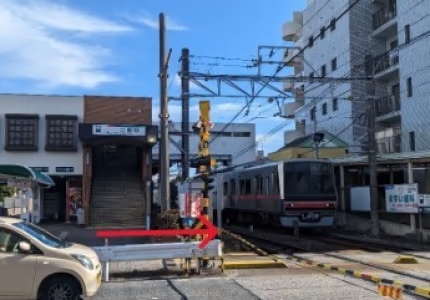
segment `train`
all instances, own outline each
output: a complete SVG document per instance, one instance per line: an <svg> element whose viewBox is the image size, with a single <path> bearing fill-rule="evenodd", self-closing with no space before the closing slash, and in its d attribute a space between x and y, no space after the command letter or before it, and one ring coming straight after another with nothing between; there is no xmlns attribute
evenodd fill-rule
<svg viewBox="0 0 430 300"><path fill-rule="evenodd" d="M240 167L227 171L221 171L215 174L214 187L211 194L215 221L217 215L221 211L223 223L243 223L258 224L289 228L308 228L312 229L334 227L336 222L336 214L338 203L338 195L334 167L334 163L323 159L305 159L299 158L276 162L270 162L248 167Z"/></svg>

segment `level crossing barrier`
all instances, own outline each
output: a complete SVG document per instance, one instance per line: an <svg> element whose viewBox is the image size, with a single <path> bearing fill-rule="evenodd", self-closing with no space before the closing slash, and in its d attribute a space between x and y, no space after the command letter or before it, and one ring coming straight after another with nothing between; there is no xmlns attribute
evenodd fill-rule
<svg viewBox="0 0 430 300"><path fill-rule="evenodd" d="M108 246L108 239L105 240L105 246L97 247L92 247L98 255L103 267L103 281L109 282L110 262L131 261L177 259L201 259L205 257L212 257L217 258L222 257L222 251L221 242L219 239L210 241L206 247L202 249L199 247L201 242L189 242L169 243L147 244L121 245Z"/></svg>
<svg viewBox="0 0 430 300"><path fill-rule="evenodd" d="M96 236L105 239L105 246L93 248L98 255L103 266L103 281L109 281L109 262L130 261L180 259L202 259L208 257L218 258L222 257L222 242L218 239L212 239L218 234L218 229L203 216L198 216L198 218L206 228L196 229L181 229L159 230L100 230L96 232ZM116 245L109 246L109 238L132 237L157 236L182 236L201 235L206 233L206 238L198 242L178 242L174 243L144 244Z"/></svg>

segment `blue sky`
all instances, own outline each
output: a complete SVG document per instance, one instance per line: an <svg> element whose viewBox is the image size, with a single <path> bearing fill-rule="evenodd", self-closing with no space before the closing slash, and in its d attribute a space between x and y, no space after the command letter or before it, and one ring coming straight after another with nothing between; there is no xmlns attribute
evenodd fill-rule
<svg viewBox="0 0 430 300"><path fill-rule="evenodd" d="M281 38L281 24L291 19L293 11L305 8L305 0L288 1L282 0L272 0L268 2L237 0L200 1L192 0L181 1L165 0L150 1L134 0L56 0L0 0L0 93L38 93L149 96L154 98L154 119L158 113L159 86L158 73L158 34L157 29L158 13L163 12L167 15L168 34L168 47L173 50L169 73L169 96L180 96L180 89L175 74L179 69L178 59L182 47L188 47L193 55L243 59L235 61L196 57L192 59L191 70L216 74L256 74L257 70L244 68L250 62L244 61L256 57L258 45L285 45ZM238 118L237 122L251 121L257 124L257 131L260 142L259 149L263 148L266 153L281 147L283 142L283 130L272 136L264 135L279 124L284 123L285 119L269 117L278 111L277 105L268 103L265 98L254 102L247 117ZM212 121L217 122L228 122L244 103L246 99L212 98ZM180 121L180 103L171 101L169 108L172 121ZM196 105L200 99L192 99L191 121L197 118ZM265 74L273 75L276 65L262 68ZM280 50L271 59L281 60ZM225 94L239 94L225 87ZM264 91L263 95L274 96L275 92ZM284 70L284 75L289 74L289 70ZM202 92L193 87L195 93ZM267 140L261 140L261 136L265 136ZM268 52L263 53L267 59Z"/></svg>

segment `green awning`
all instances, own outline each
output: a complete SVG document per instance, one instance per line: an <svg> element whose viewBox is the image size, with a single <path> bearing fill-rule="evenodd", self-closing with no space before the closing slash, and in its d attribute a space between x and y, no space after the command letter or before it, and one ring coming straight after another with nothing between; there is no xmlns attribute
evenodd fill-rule
<svg viewBox="0 0 430 300"><path fill-rule="evenodd" d="M29 179L43 185L50 186L54 186L55 184L53 180L47 175L41 173L28 167L22 165L16 164L0 164L0 175L3 175L7 177L13 177L25 179Z"/></svg>

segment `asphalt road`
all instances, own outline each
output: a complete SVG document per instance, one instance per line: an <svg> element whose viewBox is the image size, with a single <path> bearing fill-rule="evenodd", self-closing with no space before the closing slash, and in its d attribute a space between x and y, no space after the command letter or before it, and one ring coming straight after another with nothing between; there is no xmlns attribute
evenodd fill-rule
<svg viewBox="0 0 430 300"><path fill-rule="evenodd" d="M130 300L144 300L200 300L204 299L211 300L244 299L248 300L261 299L241 286L232 279L221 277L219 278L205 278L199 279L197 278L170 280L128 281L104 283L94 300L104 299L107 300L113 299Z"/></svg>
<svg viewBox="0 0 430 300"><path fill-rule="evenodd" d="M103 283L100 291L94 299L120 300L200 300L204 299L211 300L251 300L255 299L262 300L324 300L328 299L335 300L378 300L384 298L379 296L376 285L357 279L329 272L318 272L314 270L296 269L228 271L226 275L208 278L194 277L186 279L140 280L132 280ZM416 299L420 298L403 295L403 300Z"/></svg>

